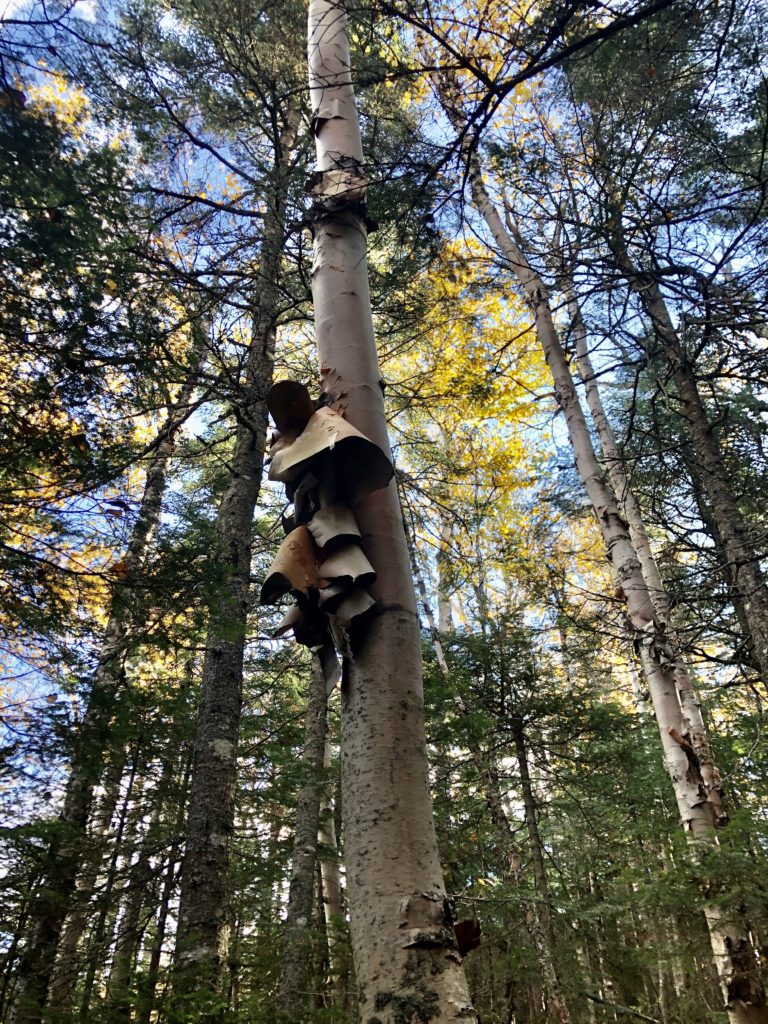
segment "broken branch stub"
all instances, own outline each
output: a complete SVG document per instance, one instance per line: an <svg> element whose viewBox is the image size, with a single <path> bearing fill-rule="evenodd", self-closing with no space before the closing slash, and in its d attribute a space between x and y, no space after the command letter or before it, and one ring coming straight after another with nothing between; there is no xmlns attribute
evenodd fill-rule
<svg viewBox="0 0 768 1024"><path fill-rule="evenodd" d="M335 503L354 506L373 491L386 487L394 474L393 468L384 452L337 413L328 408L320 408L312 415L305 428L292 444L279 450L273 457L269 472L269 479L291 484L311 465L315 477L333 479Z"/></svg>
<svg viewBox="0 0 768 1024"><path fill-rule="evenodd" d="M318 590L327 582L318 576L316 551L311 535L305 526L299 526L284 539L272 564L260 591L260 604L272 604L289 591L308 597L311 589Z"/></svg>

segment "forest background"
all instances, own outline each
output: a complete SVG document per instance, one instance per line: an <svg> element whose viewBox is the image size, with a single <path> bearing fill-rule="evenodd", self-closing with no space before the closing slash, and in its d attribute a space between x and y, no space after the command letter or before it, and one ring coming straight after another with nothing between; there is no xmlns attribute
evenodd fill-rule
<svg viewBox="0 0 768 1024"><path fill-rule="evenodd" d="M306 88L306 11L291 0L82 0L65 6L6 4L0 41L0 662L2 672L0 1018L5 1022L766 1022L766 741L763 726L768 682L765 417L768 415L765 10L756 2L534 3L483 0L459 6L381 1L346 10L365 163L335 158L340 176L329 199L321 143L349 114ZM314 350L322 332L344 338L332 308L314 327L324 224L351 220L368 237L371 300L394 473L388 492L371 455L353 463L361 494L396 492L418 604L430 788L443 881L412 883L410 866L434 842L429 812L407 788L422 776L419 664L391 637L386 658L372 658L372 694L406 693L368 725L397 763L374 815L355 743L356 657L387 612L380 591L399 553L373 559L377 602L359 621L331 615L342 685L336 687L326 630L280 626L272 562L282 542L288 503L283 485L266 479L267 399L273 380L300 382L334 404L333 375ZM366 887L383 919L363 921ZM314 600L306 581L276 587Z"/></svg>

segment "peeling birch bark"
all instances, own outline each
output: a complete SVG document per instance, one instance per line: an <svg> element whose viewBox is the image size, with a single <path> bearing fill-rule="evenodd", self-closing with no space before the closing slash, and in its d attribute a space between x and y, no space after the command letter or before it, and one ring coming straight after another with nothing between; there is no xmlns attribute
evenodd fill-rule
<svg viewBox="0 0 768 1024"><path fill-rule="evenodd" d="M354 508L364 551L379 576L370 589L380 608L358 632L346 664L342 695L342 774L345 845L352 942L363 1024L388 1024L420 1017L433 1023L475 1020L448 916L431 808L425 746L418 620L402 519L393 482L386 489L373 492ZM370 304L366 256L365 185L361 139L353 95L345 9L334 0L311 0L309 12L309 77L317 155L312 222L315 252L312 281L318 349L322 376L342 380L346 418L390 456Z"/></svg>
<svg viewBox="0 0 768 1024"><path fill-rule="evenodd" d="M250 603L251 550L254 512L260 488L268 425L266 399L272 380L277 316L280 308L279 280L288 185L299 117L298 108L290 107L279 139L275 140L275 161L258 272L260 287L252 322L252 337L246 367L230 476L217 516L218 555L225 567L225 576L215 604L210 608L200 696L186 831L187 841L183 864L173 979L174 1013L183 1016L187 1007L201 1024L219 1020L222 1012L222 989L228 954L230 853L234 826L234 808L246 624Z"/></svg>

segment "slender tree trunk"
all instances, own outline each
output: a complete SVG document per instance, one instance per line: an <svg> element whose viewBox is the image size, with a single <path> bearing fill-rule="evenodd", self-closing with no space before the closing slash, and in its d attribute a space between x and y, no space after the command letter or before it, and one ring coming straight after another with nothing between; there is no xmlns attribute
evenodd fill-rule
<svg viewBox="0 0 768 1024"><path fill-rule="evenodd" d="M123 664L138 597L141 576L160 517L168 464L172 454L178 429L188 414L191 395L197 383L199 352L196 346L190 376L159 434L154 456L148 468L142 499L123 562L123 575L115 584L108 621L85 713L79 727L60 817L60 829L48 852L44 874L30 914L25 949L17 970L16 997L7 1024L39 1024L48 996L48 990L63 925L75 892L77 878L86 845L86 832L95 788L102 774L104 753L109 746L115 709L124 674Z"/></svg>
<svg viewBox="0 0 768 1024"><path fill-rule="evenodd" d="M670 777L685 832L694 856L699 858L718 843L715 827L719 817L703 779L695 750L684 738L686 726L679 701L673 663L663 630L656 619L654 605L626 525L613 492L603 476L551 312L546 286L529 264L518 245L506 229L487 192L478 160L470 158L469 180L474 203L523 288L534 317L537 335L553 378L558 404L564 415L575 458L576 468L591 502L614 570L624 597L653 704L664 753L665 766ZM759 979L758 962L740 914L729 915L711 899L705 906L713 952L724 998L732 1024L753 1024L768 1020L764 991Z"/></svg>
<svg viewBox="0 0 768 1024"><path fill-rule="evenodd" d="M149 1024L155 1005L155 997L159 976L162 953L167 930L167 924L172 897L178 881L177 867L179 862L180 844L173 844L169 852L167 865L164 875L158 908L153 940L150 949L150 954L146 972L137 997L136 1024Z"/></svg>
<svg viewBox="0 0 768 1024"><path fill-rule="evenodd" d="M312 654L306 710L304 746L302 762L306 776L297 799L292 868L284 936L282 969L276 1004L279 1018L299 1024L307 1020L311 1010L307 985L308 973L312 958L312 944L311 939L314 881L317 852L323 765L325 750L327 715L327 699L325 678L319 656Z"/></svg>
<svg viewBox="0 0 768 1024"><path fill-rule="evenodd" d="M639 269L633 262L621 233L617 231L612 234L609 241L616 263L633 291L637 294L660 342L675 383L682 412L696 457L696 472L705 492L711 515L716 527L726 564L726 575L730 577L740 597L749 630L752 647L764 683L768 684L768 587L739 509L729 478L718 439L709 420L698 386L696 375L675 327L657 280L651 273Z"/></svg>
<svg viewBox="0 0 768 1024"><path fill-rule="evenodd" d="M142 812L140 804L143 787L143 778L146 761L145 751L141 749L134 754L119 817L111 855L103 887L96 905L99 910L91 935L87 959L87 966L83 982L79 1013L80 1024L87 1024L91 1015L90 1003L97 975L104 966L111 941L117 912L116 900L112 899L118 876L118 864L123 853L123 842L126 831L134 832Z"/></svg>
<svg viewBox="0 0 768 1024"><path fill-rule="evenodd" d="M601 398L598 382L589 354L585 326L570 276L565 274L564 288L571 324L580 376L585 385L586 400L598 435L609 482L628 526L630 535L653 605L656 618L674 655L674 671L681 706L687 725L684 737L692 746L697 756L701 772L718 824L726 822L726 815L722 805L721 778L714 760L698 697L682 652L680 642L671 619L669 598L654 556L641 511L625 471L620 451Z"/></svg>
<svg viewBox="0 0 768 1024"><path fill-rule="evenodd" d="M80 965L80 948L82 938L93 910L92 901L107 849L106 843L119 798L125 759L124 751L120 751L108 768L103 794L92 831L94 842L98 844L89 858L83 863L78 879L72 910L67 917L58 946L56 960L49 988L49 1003L53 1007L56 1021L65 1020L73 1011L75 1003L75 993Z"/></svg>
<svg viewBox="0 0 768 1024"><path fill-rule="evenodd" d="M450 520L445 516L440 517L440 528L439 545L436 558L438 575L437 593L438 597L438 627L441 633L448 633L453 631L454 627L450 598L447 581L447 567L450 563L450 547L452 539L452 529Z"/></svg>
<svg viewBox="0 0 768 1024"><path fill-rule="evenodd" d="M146 911L142 922L142 910L147 904L153 873L151 858L157 844L157 832L163 810L162 794L164 789L161 782L154 792L149 823L140 843L137 858L134 863L127 867L123 912L118 926L107 988L108 1008L111 1021L127 1023L131 1021L133 998L131 984L135 966L147 919ZM171 764L166 762L164 775L170 774ZM139 825L138 819L133 830L135 836ZM141 808L138 817L143 817L144 812Z"/></svg>
<svg viewBox="0 0 768 1024"><path fill-rule="evenodd" d="M242 393L238 398L238 421L230 476L217 517L218 557L223 566L223 581L209 614L186 831L187 842L183 863L173 986L176 1015L181 1019L192 1013L199 1022L219 1020L223 1010L222 988L227 962L229 919L229 875L234 819L234 807L246 629L250 600L251 552L254 513L260 488L268 424L266 397L272 382L276 326L280 305L280 271L291 160L298 124L298 110L292 106L287 112L287 123L276 143L273 188L265 223L259 271L259 297L252 323L252 336Z"/></svg>
<svg viewBox="0 0 768 1024"><path fill-rule="evenodd" d="M339 856L333 800L330 783L326 776L321 796L318 835L318 850L321 884L321 891L328 948L328 959L330 982L334 1004L338 1009L344 1006L346 995L344 953L346 932L343 897L339 867ZM330 762L330 740L326 738L323 766L327 773Z"/></svg>
<svg viewBox="0 0 768 1024"><path fill-rule="evenodd" d="M437 847L428 781L423 712L419 627L404 530L394 483L372 494L355 508L366 555L379 574L371 588L380 613L367 619L356 636L353 657L346 659L342 689L342 767L345 844L352 943L362 1019L368 1024L420 1019L440 1022L476 1020L451 929ZM312 285L320 368L330 376L340 375L348 420L389 455L389 443L370 307L366 254L365 191L362 145L353 94L345 9L337 0L310 0L309 19L310 89L317 154L312 220L315 256Z"/></svg>

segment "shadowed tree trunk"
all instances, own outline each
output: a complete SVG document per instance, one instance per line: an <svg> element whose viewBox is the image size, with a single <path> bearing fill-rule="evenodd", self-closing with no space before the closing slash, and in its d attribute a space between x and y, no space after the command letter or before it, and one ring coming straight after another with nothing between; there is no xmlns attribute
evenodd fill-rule
<svg viewBox="0 0 768 1024"><path fill-rule="evenodd" d="M327 718L327 699L325 678L319 655L312 654L305 720L305 731L302 764L306 777L298 794L292 865L285 927L281 978L276 1003L279 1019L299 1023L308 1020L311 1009L307 987L308 972L312 959L312 943L311 938L314 886Z"/></svg>
<svg viewBox="0 0 768 1024"><path fill-rule="evenodd" d="M209 614L187 820L173 982L174 1013L180 1020L191 1013L199 1021L218 1021L223 1011L222 987L228 959L229 878L240 722L246 627L250 601L251 552L254 512L260 489L268 423L266 397L272 382L276 324L280 309L280 276L287 196L298 123L298 108L290 105L281 135L276 139L272 188L265 220L258 278L258 304L252 316L252 335L241 392L235 396L238 423L227 486L219 508L216 529L222 580Z"/></svg>
<svg viewBox="0 0 768 1024"><path fill-rule="evenodd" d="M342 795L352 944L362 1020L382 1024L419 1019L440 1022L476 1020L452 932L437 849L428 780L424 729L419 626L405 536L394 481L370 495L355 508L365 554L379 575L370 589L379 607L354 633L352 656L345 659L342 687ZM311 0L309 14L309 74L317 163L313 189L316 200L311 216L314 239L313 298L321 374L344 394L347 419L390 456L387 429L370 306L366 253L365 190L362 146L352 87L346 12L335 0Z"/></svg>
<svg viewBox="0 0 768 1024"><path fill-rule="evenodd" d="M73 1012L78 974L81 966L81 941L93 909L92 900L107 849L107 843L114 813L118 803L124 765L124 751L121 750L107 769L103 792L91 834L100 847L83 864L78 879L72 910L67 917L58 946L56 961L50 983L49 1000L57 1020L64 1020Z"/></svg>
<svg viewBox="0 0 768 1024"><path fill-rule="evenodd" d="M339 853L336 828L334 799L331 792L331 784L326 774L321 798L318 831L318 853L320 868L321 890L328 950L328 962L333 1002L337 1008L343 1008L346 1000L346 966L344 953L346 946L346 928L343 895L340 876ZM330 740L326 735L324 766L327 774L330 763Z"/></svg>

